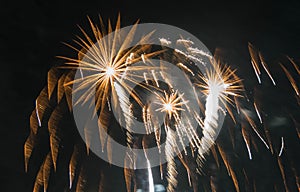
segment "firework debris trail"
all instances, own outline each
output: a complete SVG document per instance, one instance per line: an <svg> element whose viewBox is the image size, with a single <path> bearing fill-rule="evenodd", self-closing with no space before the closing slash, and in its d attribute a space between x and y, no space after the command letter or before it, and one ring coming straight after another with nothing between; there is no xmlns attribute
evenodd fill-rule
<svg viewBox="0 0 300 192"><path fill-rule="evenodd" d="M30 133L24 145L25 169L35 180L32 191L63 189L69 189L79 191L89 191L94 184L99 191L112 191L121 187L125 188L124 184L113 186L110 182L112 178L125 178L128 190L137 189L137 181L134 169L136 159L129 151L126 160L132 164L132 169L125 168L124 172L117 171L113 177L113 169L95 157L89 150L89 144L90 132L86 130L85 144L78 135L72 117L72 85L78 84L76 91L84 89L88 90L78 99L78 103L87 103L92 96L93 90L97 90L96 108L98 113L99 127L110 133L115 134L118 130L109 125L112 118L109 112L112 107L120 106L117 110L125 122L127 132L122 136L126 138L126 145L134 148L134 134L130 134L131 121L133 117L132 105L129 100L124 99L124 94L130 90L126 82L136 83L135 78L129 78L137 71L147 71L143 75L136 77L144 80L143 88L148 90L158 97L159 108L155 110L157 114L166 113L164 130L166 139L166 157L168 161L166 167L166 175L162 164L160 168L162 179L166 176L168 192L179 190L184 179L179 175L180 165L173 154L177 154L182 164L186 169L187 178L192 184L194 191L200 190L215 191L221 189L241 191L246 188L250 191L260 190L265 187L277 191L295 191L300 188L299 177L299 170L297 157L293 156L293 149L287 148L294 144L299 149L300 128L299 115L299 66L292 58L288 57L289 64L279 64L294 93L294 98L289 91L289 98L293 98L295 107L290 110L288 104L282 108L290 114L280 116L273 120L264 103L257 95L248 94L235 70L214 60L210 55L196 48L192 47L193 43L184 38L178 39L176 43L185 45L185 50L176 49L173 53L194 62L202 62L197 55L210 57L214 67L203 74L196 74L185 62L177 62L177 66L197 79L197 91L201 91L205 97L204 106L199 106L202 110L204 118L190 109L184 94L172 89L172 80L165 75L163 70L156 74L157 68L153 67L146 59L163 55L161 51L151 52L151 47L147 44L151 38L151 33L145 36L139 41L146 46L136 46L127 50L122 47L130 43L136 29L136 24L132 27L124 42L118 42L118 36L111 36L105 41L101 41L105 35L113 32L110 21L107 31L100 17L100 28L89 20L95 40L81 28L85 39L79 37L75 42L80 48L68 45L78 52L78 59L63 57L67 62L64 66L54 67L48 72L48 83L36 100L36 106L30 117ZM249 43L250 61L259 84L258 88L264 84L263 79L264 71L274 86L279 90L280 83L262 55L253 45ZM153 132L158 149L163 136L156 119L156 115L143 103L137 92L131 92L130 96L143 108L142 113L144 125L147 133ZM230 114L225 120L221 136L215 142L217 120L220 113ZM192 128L184 112L193 114L203 132L200 134ZM260 164L263 157L272 162L269 168L278 174L274 176L265 168L261 170L251 169ZM100 134L102 149L107 149L110 161L113 155L109 139ZM274 130L279 126L284 127L285 122L290 123L289 131L294 138L287 138L287 132ZM159 87L158 76L168 84L171 92L162 91ZM270 180L267 186L263 186L256 174L264 176L269 176ZM149 188L154 191L152 173L148 160ZM183 148L183 153L179 150L183 145L183 138L189 139L190 145L189 149ZM144 67L135 67L130 64L139 61L149 64ZM88 173L93 169L100 175L96 179ZM74 80L76 69L80 69L81 78ZM166 39L161 39L161 45L171 43ZM116 31L120 29L120 17L116 25ZM244 141L238 146L233 143L240 142L239 137ZM258 95L264 93L255 89ZM93 41L100 42L96 46ZM220 104L226 107L221 109Z"/></svg>

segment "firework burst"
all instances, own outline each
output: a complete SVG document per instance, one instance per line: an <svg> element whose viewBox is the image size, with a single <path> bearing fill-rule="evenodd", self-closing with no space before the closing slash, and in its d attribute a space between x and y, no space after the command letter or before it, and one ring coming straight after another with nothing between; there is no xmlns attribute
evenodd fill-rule
<svg viewBox="0 0 300 192"><path fill-rule="evenodd" d="M58 57L68 61L63 68L76 69L80 70L80 78L75 79L65 83L65 86L72 85L76 87L74 90L75 93L84 90L76 102L76 104L80 103L84 104L92 98L96 93L96 110L102 111L107 102L109 102L110 98L113 98L113 102L118 102L115 86L115 82L123 87L126 91L130 91L132 97L141 104L140 100L136 94L132 92L126 82L137 83L135 79L143 77L137 77L133 74L138 71L146 71L152 68L149 66L134 66L131 64L143 61L146 65L146 59L152 57L159 52L149 52L150 46L147 46L150 42L151 33L147 34L139 40L136 44L132 45L137 25L138 24L133 25L130 31L126 34L118 33L120 29L120 17L119 15L116 25L115 30L113 31L110 20L109 22L107 34L102 20L100 17L101 29L97 26L89 19L90 24L93 34L94 40L81 28L80 28L85 38L77 37L79 39L73 41L79 45L80 49L78 49L73 46L66 44L77 52L82 56L78 59L74 59L60 56ZM126 35L125 39L120 40L123 35Z"/></svg>
<svg viewBox="0 0 300 192"><path fill-rule="evenodd" d="M181 100L183 97L184 93L180 94L179 95L178 90L174 91L176 92L172 92L169 96L165 91L164 93L164 97L160 97L159 95L160 101L161 102L157 102L161 107L157 109L156 110L156 111L165 112L168 114L169 119L171 119L172 116L176 118L174 119L179 119L179 112L184 110L182 107L182 105L184 105L188 103L188 101L181 101Z"/></svg>
<svg viewBox="0 0 300 192"><path fill-rule="evenodd" d="M205 75L199 75L201 82L197 84L199 87L203 88L202 92L207 96L207 103L210 97L214 96L216 101L212 101L211 104L207 104L208 108L215 108L210 106L214 104L218 105L219 100L225 107L234 121L234 117L232 113L231 106L237 107L237 105L233 98L242 97L242 93L244 89L242 84L242 80L235 74L236 70L232 70L229 66L223 65L218 61L212 59L213 67L207 70ZM216 114L213 111L212 113Z"/></svg>
<svg viewBox="0 0 300 192"><path fill-rule="evenodd" d="M240 158L252 167L258 166L259 151L263 151L271 161L275 159L276 164L271 169L276 168L280 176L282 183L277 183L275 179L270 182L269 189L291 191L300 187L296 161L286 149L292 143L282 134L275 135L273 127L288 120L286 116L270 121L263 103L255 96L249 98L240 78L236 74L236 70L217 61L207 53L194 47L192 41L184 38L177 39L176 44L183 46L186 50L176 49L171 52L176 59L176 66L183 70L187 78L194 77L196 88L192 92L184 93L177 89L169 75L163 74L169 72L163 67L154 67L147 59L159 56L161 60L166 60L168 50L164 50L163 45L173 44L170 40L160 38L162 46L159 51L153 51L151 45L151 33L145 35L136 43L132 44L137 27L136 23L126 34L120 33L120 16L113 32L110 21L106 30L100 18L101 29L89 20L93 35L89 36L84 30L80 28L85 39L79 37L75 42L80 48L68 45L78 52L78 59L63 57L68 62L64 66L51 69L48 74L48 84L36 100L36 107L31 116L30 121L31 132L24 146L25 160L25 168L28 173L35 162L33 156L42 157L36 170L31 171L36 175L34 191L56 190L57 186L65 190L89 191L89 182L95 179L88 176L87 171L97 169L89 163L95 158L89 151L92 133L85 129L86 143L82 143L81 138L74 137L74 125L71 117L72 113L72 97L74 93L82 93L75 99L77 104L85 104L89 101L96 106L94 113L99 115L100 126L112 134L122 134L123 128L108 130L115 125L109 117L113 107L118 108L117 113L122 115L125 120L126 133L122 136L126 137L126 143L130 150L141 143L147 160L148 182L149 191L154 191L155 173L151 169L150 155L145 151L151 143L151 139L155 139L156 146L161 153L161 141L165 138L166 173L166 188L170 191L180 191L182 176L181 165L185 168L189 184L194 190L217 191L222 188L237 191L262 189L256 176L241 162ZM274 86L279 84L273 76L261 53L256 50L253 45L249 43L250 60L259 84L263 85L262 76L265 71ZM132 179L135 192L138 186L137 178L134 167L138 159L129 151L124 159L133 164L132 169L125 168L114 177L125 178L127 191L132 191ZM111 186L109 173L112 168L96 160L101 178L94 183L100 191L120 191L121 185ZM294 72L280 64L291 86L299 103L299 89L297 83L299 76L299 68L295 61L290 58ZM142 124L146 134L142 139L136 139L132 125L135 118L133 114L133 103L137 103L141 109ZM205 64L198 55L208 57L213 66L201 74L193 70L191 63ZM153 104L145 102L145 98L136 91L131 89L130 83L137 84L149 95L154 95L156 99ZM218 120L227 113L230 115L223 130L223 135L227 136L215 141L218 134ZM106 147L111 162L113 150L109 141L100 135L102 149ZM295 116L300 109L296 108L294 113L289 113L299 140L299 122ZM190 105L191 101L189 96L194 94L197 99L197 106L203 110L199 113ZM168 87L167 91L160 86L160 80L164 81ZM165 178L163 165L160 165L161 179ZM161 125L158 119L163 116L164 131ZM54 177L68 178L58 182ZM246 145L234 145L240 140ZM133 65L141 61L145 65ZM192 124L190 119L196 120L197 124ZM134 101L126 97L127 92ZM75 75L75 70L79 71L79 76ZM206 168L210 165L215 168ZM96 95L96 100L91 99ZM244 159L245 153L248 159ZM47 145L44 150L43 145ZM288 180L288 176L293 179Z"/></svg>

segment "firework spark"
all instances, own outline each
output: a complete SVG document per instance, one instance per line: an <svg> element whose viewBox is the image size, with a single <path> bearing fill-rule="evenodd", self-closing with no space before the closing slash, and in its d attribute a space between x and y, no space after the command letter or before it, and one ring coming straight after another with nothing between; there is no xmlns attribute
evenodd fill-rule
<svg viewBox="0 0 300 192"><path fill-rule="evenodd" d="M286 67L283 66L285 65L280 64L282 68L289 80L291 84L297 95L298 97L299 95L299 89L296 82L290 73L286 68Z"/></svg>
<svg viewBox="0 0 300 192"><path fill-rule="evenodd" d="M261 84L261 80L260 78L261 72L259 68L259 59L257 53L257 52L254 47L251 43L248 43L248 47L251 59L251 63L254 70L256 76L258 80L259 84Z"/></svg>

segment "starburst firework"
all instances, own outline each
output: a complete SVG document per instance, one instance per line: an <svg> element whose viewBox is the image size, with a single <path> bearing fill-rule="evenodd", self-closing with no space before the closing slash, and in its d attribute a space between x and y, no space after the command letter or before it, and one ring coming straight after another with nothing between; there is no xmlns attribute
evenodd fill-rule
<svg viewBox="0 0 300 192"><path fill-rule="evenodd" d="M78 59L74 59L66 57L58 57L68 61L63 68L76 69L80 70L80 78L72 80L64 84L66 86L71 85L75 86L74 92L85 91L80 96L76 102L84 104L92 98L96 93L96 100L95 109L98 110L103 111L106 102L109 102L110 98L113 98L113 102L117 102L117 97L115 87L115 83L120 84L126 91L130 91L126 82L137 83L137 78L143 78L141 77L137 77L133 74L138 71L146 71L152 69L151 66L134 66L131 64L141 61L146 62L146 58L150 58L159 53L149 51L149 48L151 33L144 35L139 41L132 45L137 25L136 23L126 34L119 33L120 27L120 14L116 24L115 30L113 31L110 21L106 35L102 19L100 17L101 29L97 26L89 19L90 25L93 32L94 41L82 28L80 28L85 38L77 37L79 39L73 41L79 45L80 49L78 49L73 46L66 44L70 47L78 52L78 54L82 56ZM131 96L137 101L140 102L138 97L135 93L130 92ZM124 34L126 39L120 39ZM130 78L131 75L135 78Z"/></svg>
<svg viewBox="0 0 300 192"><path fill-rule="evenodd" d="M182 105L184 105L188 103L188 101L181 101L182 97L183 97L184 93L180 94L179 95L177 89L174 93L173 91L169 96L165 91L163 97L159 96L160 102L157 102L161 107L157 109L155 111L166 112L168 115L170 119L173 115L176 119L179 119L179 112L184 110L182 107Z"/></svg>

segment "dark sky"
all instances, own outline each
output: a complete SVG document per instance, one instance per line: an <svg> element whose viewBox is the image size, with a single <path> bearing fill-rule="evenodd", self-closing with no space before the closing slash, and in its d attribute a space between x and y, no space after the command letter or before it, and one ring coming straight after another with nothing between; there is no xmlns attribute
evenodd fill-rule
<svg viewBox="0 0 300 192"><path fill-rule="evenodd" d="M217 48L221 49L225 60L240 69L242 74L246 74L250 70L249 57L247 50L247 43L251 42L263 52L268 61L277 61L286 54L299 61L300 55L300 1L233 1L196 1L192 2L187 0L177 1L143 1L87 0L75 2L70 0L65 1L57 0L35 0L21 1L1 0L0 5L0 60L1 68L0 72L1 82L1 125L0 191L20 191L27 186L24 170L23 145L29 132L29 117L34 107L34 102L40 91L45 85L48 71L52 66L60 62L54 56L59 55L73 54L61 42L71 42L80 31L76 25L87 26L87 15L96 20L99 13L104 19L112 18L113 21L120 11L123 26L132 24L138 19L143 23L163 23L173 25L188 31L198 37L212 52Z"/></svg>

